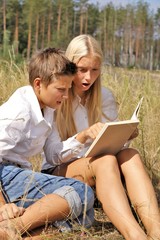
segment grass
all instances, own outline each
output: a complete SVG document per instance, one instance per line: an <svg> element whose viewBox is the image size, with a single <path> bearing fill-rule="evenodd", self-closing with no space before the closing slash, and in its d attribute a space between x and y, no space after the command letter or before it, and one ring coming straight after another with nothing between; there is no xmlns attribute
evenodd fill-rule
<svg viewBox="0 0 160 240"><path fill-rule="evenodd" d="M157 195L158 200L160 205L160 127L160 99L159 95L160 91L160 72L153 72L136 69L129 70L125 69L108 67L104 67L102 77L104 85L108 87L114 92L119 108L119 119L124 120L130 118L140 98L143 96L144 98L139 118L140 119L139 132L139 136L132 142L132 146L138 149L141 155L147 170L153 182ZM80 229L73 233L68 233L66 234L55 231L52 238L48 238L44 236L44 239L97 239L118 240L124 239L114 227L103 213L101 208L96 209L95 222L93 226L83 234L84 230ZM0 87L1 91L0 100L0 104L6 101L11 94L15 89L28 83L27 69L25 63L20 66L15 65L13 61L7 62L1 60L0 79ZM35 156L31 161L35 170L40 170L41 160L39 156Z"/></svg>
<svg viewBox="0 0 160 240"><path fill-rule="evenodd" d="M140 120L140 127L139 125L140 134L138 138L134 140L134 146L138 148L142 155L146 165L151 172L155 170L160 177L160 173L158 168L160 161L160 146L159 148L160 137L159 133L160 129L160 121L159 123L160 113L159 109L160 107L160 100L159 96L160 88L160 72L152 72L140 70L136 70L116 69L111 68L106 70L106 72L103 76L103 81L104 85L112 89L116 97L119 107L119 113L120 119L124 120L130 118L139 100L143 96L144 98L139 118Z"/></svg>

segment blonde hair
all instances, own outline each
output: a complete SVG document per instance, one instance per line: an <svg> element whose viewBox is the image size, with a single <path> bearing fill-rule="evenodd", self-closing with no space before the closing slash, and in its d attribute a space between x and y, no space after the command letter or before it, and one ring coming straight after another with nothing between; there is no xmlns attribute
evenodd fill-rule
<svg viewBox="0 0 160 240"><path fill-rule="evenodd" d="M103 56L101 48L98 42L92 36L85 34L76 37L70 42L66 50L65 54L68 59L76 64L77 64L80 59L88 55L99 58L100 63L102 63ZM69 91L68 98L68 100L63 102L61 106L57 111L56 116L56 121L59 133L62 140L66 140L67 138L72 136L77 133L77 132L73 117L72 103L75 96L74 93L74 83L73 86ZM101 106L101 80L99 75L97 79L88 91L86 92L87 96L87 101L89 104L89 106L87 106L89 126L101 120L102 115ZM61 126L66 126L64 127Z"/></svg>

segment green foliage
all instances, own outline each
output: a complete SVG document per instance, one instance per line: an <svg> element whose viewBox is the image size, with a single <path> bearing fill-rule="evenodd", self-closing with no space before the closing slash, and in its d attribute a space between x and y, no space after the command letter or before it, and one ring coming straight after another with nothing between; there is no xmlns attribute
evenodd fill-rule
<svg viewBox="0 0 160 240"><path fill-rule="evenodd" d="M88 1L90 0L67 0L63 1L57 0L11 0L9 1L4 1L0 1L0 18L4 21L0 21L0 26L2 30L0 33L0 51L4 57L8 57L8 53L13 47L16 55L20 54L24 57L29 58L34 51L38 49L50 46L53 46L65 49L72 38L80 34L87 33L93 35L96 39L100 41L104 54L106 62L110 65L114 66L135 67L133 66L149 69L160 69L160 31L159 8L155 14L150 8L149 4L141 0L135 3L129 4L124 7L120 5L116 7L110 2L102 7L98 4L93 4ZM2 5L6 2L6 8Z"/></svg>

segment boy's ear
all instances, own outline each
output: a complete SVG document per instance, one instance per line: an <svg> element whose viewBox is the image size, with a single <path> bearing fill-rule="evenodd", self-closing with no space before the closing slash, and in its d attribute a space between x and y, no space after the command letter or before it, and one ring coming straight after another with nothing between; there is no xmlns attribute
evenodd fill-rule
<svg viewBox="0 0 160 240"><path fill-rule="evenodd" d="M39 89L41 88L41 79L40 78L36 78L34 81L34 88L38 90Z"/></svg>

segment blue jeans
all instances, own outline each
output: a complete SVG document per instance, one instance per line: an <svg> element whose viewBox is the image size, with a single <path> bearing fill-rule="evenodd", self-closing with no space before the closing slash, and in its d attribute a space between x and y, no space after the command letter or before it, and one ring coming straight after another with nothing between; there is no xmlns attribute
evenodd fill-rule
<svg viewBox="0 0 160 240"><path fill-rule="evenodd" d="M64 198L68 203L70 207L72 219L77 219L82 224L87 227L91 225L93 221L94 217L93 209L94 199L94 195L93 191L90 187L83 183L74 179L61 177L45 174L39 172L35 172L31 170L22 169L12 165L6 164L0 164L0 179L4 196L7 202L14 202L17 206L21 206L26 208L32 204L39 199L48 194L54 193Z"/></svg>

